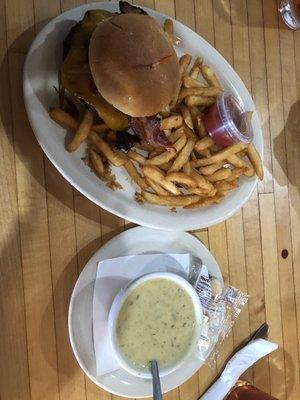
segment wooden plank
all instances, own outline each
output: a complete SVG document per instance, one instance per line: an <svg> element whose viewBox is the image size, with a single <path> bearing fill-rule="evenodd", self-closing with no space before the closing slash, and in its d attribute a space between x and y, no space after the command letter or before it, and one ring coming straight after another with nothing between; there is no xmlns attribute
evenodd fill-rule
<svg viewBox="0 0 300 400"><path fill-rule="evenodd" d="M194 0L175 0L175 11L176 19L184 24L190 28L194 30L195 28L194 4Z"/></svg>
<svg viewBox="0 0 300 400"><path fill-rule="evenodd" d="M133 4L139 5L143 7L152 8L154 8L154 0L137 0L133 2L135 3Z"/></svg>
<svg viewBox="0 0 300 400"><path fill-rule="evenodd" d="M201 230L193 232L193 233L205 246L209 248L209 242L208 231L206 229L202 229L204 230Z"/></svg>
<svg viewBox="0 0 300 400"><path fill-rule="evenodd" d="M57 362L59 384L60 400L69 399L82 399L85 395L85 385L83 372L81 371L73 354L70 344L67 327L68 309L71 295L78 276L77 266L76 243L74 216L73 191L71 186L65 180L50 162L46 158L45 165L49 229L52 274L53 294L55 323L56 341L58 364Z"/></svg>
<svg viewBox="0 0 300 400"><path fill-rule="evenodd" d="M58 388L57 363L54 324L53 301L49 245L48 224L43 161L42 151L38 145L29 126L25 112L22 93L22 74L24 59L23 54L10 54L9 60L12 107L14 122L14 142L16 154L17 191L18 195L19 216L23 270L25 302L28 352L30 379L31 399L59 399Z"/></svg>
<svg viewBox="0 0 300 400"><path fill-rule="evenodd" d="M261 226L262 250L264 270L264 280L265 302L267 323L270 325L269 340L273 341L279 345L279 349L274 353L269 356L270 370L271 393L275 398L282 399L286 399L285 378L285 371L283 349L282 325L279 278L277 251L276 227L275 214L275 207L273 194L260 194L259 199Z"/></svg>
<svg viewBox="0 0 300 400"><path fill-rule="evenodd" d="M61 10L60 7L60 1L58 0L53 0L50 2L47 0L35 0L34 3L34 12L35 28L35 32L37 33L53 18L59 14Z"/></svg>
<svg viewBox="0 0 300 400"><path fill-rule="evenodd" d="M8 50L10 51L26 53L34 37L34 21L33 2L25 0L5 0L6 8L6 19L7 41Z"/></svg>
<svg viewBox="0 0 300 400"><path fill-rule="evenodd" d="M155 8L158 11L165 14L170 16L174 18L175 16L175 7L174 0L163 0L165 1L158 0L154 0Z"/></svg>
<svg viewBox="0 0 300 400"><path fill-rule="evenodd" d="M77 7L86 3L86 1L82 0L60 0L61 6L61 10L62 12L66 11L75 7Z"/></svg>
<svg viewBox="0 0 300 400"><path fill-rule="evenodd" d="M27 353L25 311L19 228L18 217L18 205L16 191L16 177L12 130L12 119L9 88L9 73L7 55L5 9L5 4L1 1L0 6L0 61L1 65L0 84L0 113L1 117L0 124L0 180L1 184L0 199L0 218L1 222L0 237L0 302L1 306L0 317L1 334L0 339L0 358L5 364L0 369L0 398L10 400L29 400L30 396L28 362ZM16 375L19 379L16 386Z"/></svg>
<svg viewBox="0 0 300 400"><path fill-rule="evenodd" d="M78 192L75 191L74 201L75 213L76 236L77 254L77 259L79 271L80 273L83 268L95 251L101 247L101 234L100 213L100 209ZM85 376L86 390L86 400L95 400L100 398L104 400L111 400L111 395L97 386Z"/></svg>
<svg viewBox="0 0 300 400"><path fill-rule="evenodd" d="M264 141L264 170L265 174L263 182L259 184L259 192L273 192L272 163L270 132L269 126L268 103L265 58L265 51L263 25L262 5L261 0L252 0L251 3L247 2L249 33L250 57L252 94L261 122Z"/></svg>
<svg viewBox="0 0 300 400"><path fill-rule="evenodd" d="M279 40L277 1L269 2L264 1L263 5L265 34L267 78L269 99L270 127L272 142L274 186L275 209L279 271L282 317L285 365L286 377L286 386L289 390L288 399L294 399L298 398L300 389L299 382L299 364L295 296L294 291L289 290L294 286L293 268L291 255L285 258L281 256L282 250L287 250L290 255L292 251L292 244L290 224L288 191L286 141L284 129L284 121L282 95L282 85L277 83L282 81L281 70L280 45ZM293 57L289 63L289 69L293 68L294 62ZM288 384L293 381L293 385Z"/></svg>
<svg viewBox="0 0 300 400"><path fill-rule="evenodd" d="M206 40L211 44L214 45L214 33L213 10L213 2L210 0L195 0L195 16L196 32L198 33Z"/></svg>

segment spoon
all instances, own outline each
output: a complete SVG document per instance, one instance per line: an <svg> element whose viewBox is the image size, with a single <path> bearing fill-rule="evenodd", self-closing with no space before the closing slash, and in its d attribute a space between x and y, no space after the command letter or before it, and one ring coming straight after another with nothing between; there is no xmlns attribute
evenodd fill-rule
<svg viewBox="0 0 300 400"><path fill-rule="evenodd" d="M160 381L158 365L156 360L152 360L151 362L150 360L150 367L152 375L153 381L153 399L156 400L162 400L161 384Z"/></svg>

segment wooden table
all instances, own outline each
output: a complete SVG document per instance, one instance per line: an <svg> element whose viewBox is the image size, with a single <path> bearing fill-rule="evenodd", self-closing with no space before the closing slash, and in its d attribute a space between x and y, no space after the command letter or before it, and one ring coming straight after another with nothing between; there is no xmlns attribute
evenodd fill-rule
<svg viewBox="0 0 300 400"><path fill-rule="evenodd" d="M115 397L96 387L80 370L70 348L67 330L67 314L69 298L79 273L93 252L107 240L129 226L126 222L95 206L70 186L55 169L43 154L29 126L22 99L22 69L26 52L35 35L49 19L63 11L80 4L81 0L5 0L0 2L0 45L1 63L0 86L1 139L0 152L0 235L1 240L0 299L0 400L79 400L110 399ZM266 320L270 326L270 338L281 346L276 353L258 363L244 375L249 381L280 399L300 399L299 368L300 320L300 103L300 32L295 33L285 28L279 19L275 0L214 0L146 0L136 2L173 16L195 30L214 46L234 67L252 93L262 122L265 148L265 178L244 208L225 223L195 233L211 250L219 262L226 280L250 294L249 303L240 316L232 334L224 344L217 368L234 347ZM215 375L215 370L205 366L185 384L163 397L170 400L196 400Z"/></svg>

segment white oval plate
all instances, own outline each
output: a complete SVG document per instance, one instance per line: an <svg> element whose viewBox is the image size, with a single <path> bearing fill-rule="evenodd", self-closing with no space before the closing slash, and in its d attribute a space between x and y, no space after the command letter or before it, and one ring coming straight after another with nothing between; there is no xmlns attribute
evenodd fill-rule
<svg viewBox="0 0 300 400"><path fill-rule="evenodd" d="M96 373L96 364L94 351L92 327L92 309L94 284L98 262L102 260L122 256L153 252L176 253L189 253L201 259L211 274L223 281L220 269L215 259L206 247L193 235L183 232L159 232L153 229L141 227L136 227L119 234L96 252L88 262L79 277L73 291L69 308L68 328L72 349L79 364L88 377L97 385L110 392L120 396L136 398L152 396L152 381L136 377L122 369L99 377ZM176 388L190 378L201 366L202 362L194 353L177 370L161 379L162 389L164 393Z"/></svg>
<svg viewBox="0 0 300 400"><path fill-rule="evenodd" d="M101 8L111 11L118 11L118 3L104 2L84 5L70 10L58 16L48 23L35 39L30 48L24 67L23 87L25 103L30 123L39 143L49 159L70 183L90 200L107 210L121 217L141 225L173 231L198 229L218 223L228 218L244 205L250 196L256 184L256 178L241 178L237 189L231 191L227 197L219 204L203 209L178 209L176 214L170 211L169 208L147 204L139 205L134 199L134 194L137 188L127 177L123 169L114 169L117 179L123 186L123 190L113 191L106 187L90 170L81 160L84 153L84 146L74 153L70 154L65 150L65 130L50 119L48 113L49 107L57 105L57 94L53 88L57 83L57 73L62 62L62 43L72 26L83 17L84 13L89 9ZM177 50L179 56L185 53L189 53L195 56L201 55L207 64L211 66L218 76L223 86L244 102L246 109L254 111L252 122L255 134L254 142L261 156L263 148L261 128L252 98L240 78L223 57L209 44L192 30L177 21L173 20L176 35L182 39L181 43ZM161 25L167 16L152 10L145 8L149 14L156 18Z"/></svg>

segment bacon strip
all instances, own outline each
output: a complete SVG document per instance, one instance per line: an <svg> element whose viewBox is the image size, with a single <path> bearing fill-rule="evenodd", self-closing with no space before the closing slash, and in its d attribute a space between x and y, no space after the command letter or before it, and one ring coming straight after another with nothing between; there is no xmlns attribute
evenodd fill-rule
<svg viewBox="0 0 300 400"><path fill-rule="evenodd" d="M160 127L160 119L155 117L141 117L137 118L132 116L131 121L131 127L136 135L137 135L142 143L147 143L156 146L158 145L169 149L174 147L173 145L168 139Z"/></svg>

